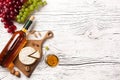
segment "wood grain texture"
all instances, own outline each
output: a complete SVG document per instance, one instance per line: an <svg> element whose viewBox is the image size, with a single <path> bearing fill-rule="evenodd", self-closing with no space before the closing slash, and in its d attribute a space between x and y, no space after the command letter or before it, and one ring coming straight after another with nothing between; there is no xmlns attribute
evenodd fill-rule
<svg viewBox="0 0 120 80"><path fill-rule="evenodd" d="M48 52L44 52L43 58L39 65L38 65L31 78L27 78L22 73L22 77L19 79L12 75L6 70L1 67L0 68L0 80L53 80L85 80L120 80L120 4L120 0L47 0L47 5L33 14L36 18L36 20L34 24L34 28L35 30L44 32L48 30L52 30L54 33L54 38L51 39L44 44L44 46L48 45L50 49L50 51ZM45 56L50 53L54 53L55 54L59 57L60 61L58 66L54 68L50 68L44 61ZM0 36L0 50L3 50L2 49L8 40L9 40L10 36L5 30L2 26L2 23L0 23L1 26L0 31L1 35ZM18 25L18 30L21 29L22 24L15 23Z"/></svg>

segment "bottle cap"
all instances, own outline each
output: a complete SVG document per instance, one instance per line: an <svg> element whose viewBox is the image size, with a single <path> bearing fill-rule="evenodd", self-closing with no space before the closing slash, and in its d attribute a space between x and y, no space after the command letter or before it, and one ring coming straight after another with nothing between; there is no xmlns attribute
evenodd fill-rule
<svg viewBox="0 0 120 80"><path fill-rule="evenodd" d="M29 19L29 20L33 21L35 17L33 16L32 15Z"/></svg>
<svg viewBox="0 0 120 80"><path fill-rule="evenodd" d="M57 56L53 54L50 54L46 56L46 62L50 67L54 67L58 65L59 61L59 60Z"/></svg>

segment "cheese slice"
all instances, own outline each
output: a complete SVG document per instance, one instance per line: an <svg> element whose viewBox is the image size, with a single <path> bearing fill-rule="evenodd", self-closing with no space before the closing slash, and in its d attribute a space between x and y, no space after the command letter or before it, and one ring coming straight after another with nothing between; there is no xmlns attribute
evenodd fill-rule
<svg viewBox="0 0 120 80"><path fill-rule="evenodd" d="M20 62L26 65L30 65L34 63L37 59L38 58L40 58L40 54L38 50L37 52L34 48L30 47L25 47L20 51L19 56L19 58Z"/></svg>
<svg viewBox="0 0 120 80"><path fill-rule="evenodd" d="M34 52L36 53L29 55L32 57L36 58L40 58L40 54L39 51Z"/></svg>

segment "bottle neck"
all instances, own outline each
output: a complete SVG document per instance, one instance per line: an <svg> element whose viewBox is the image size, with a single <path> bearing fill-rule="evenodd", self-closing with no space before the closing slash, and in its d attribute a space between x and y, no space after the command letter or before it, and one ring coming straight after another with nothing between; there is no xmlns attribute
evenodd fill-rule
<svg viewBox="0 0 120 80"><path fill-rule="evenodd" d="M27 20L27 21L23 27L22 30L24 32L26 32L32 23L32 21L31 20Z"/></svg>

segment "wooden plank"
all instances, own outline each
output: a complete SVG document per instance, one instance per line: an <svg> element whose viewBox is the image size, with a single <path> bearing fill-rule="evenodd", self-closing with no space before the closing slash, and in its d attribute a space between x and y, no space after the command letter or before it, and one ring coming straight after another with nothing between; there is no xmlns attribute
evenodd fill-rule
<svg viewBox="0 0 120 80"><path fill-rule="evenodd" d="M60 61L58 66L54 68L49 67L45 62L45 56L50 53L45 51L43 56L42 63L41 61L30 78L27 78L22 74L21 80L67 80L65 79L74 80L72 79L79 80L120 80L120 4L119 6L120 1L118 0L47 0L48 4L43 8L42 9L37 11L33 14L36 18L36 21L34 25L35 26L35 30L44 32L48 30L52 30L54 34L54 38L47 41L44 45L45 46L49 46L50 50L50 52L53 52L59 57ZM5 30L2 26L2 23L0 23L1 26L0 31L1 35L0 36L0 50L3 50L2 49L8 40L10 36ZM0 67L0 80L14 80L19 79L12 75L4 69ZM18 24L18 29L21 29L21 24L16 23L17 26ZM6 38L3 37L6 36Z"/></svg>

